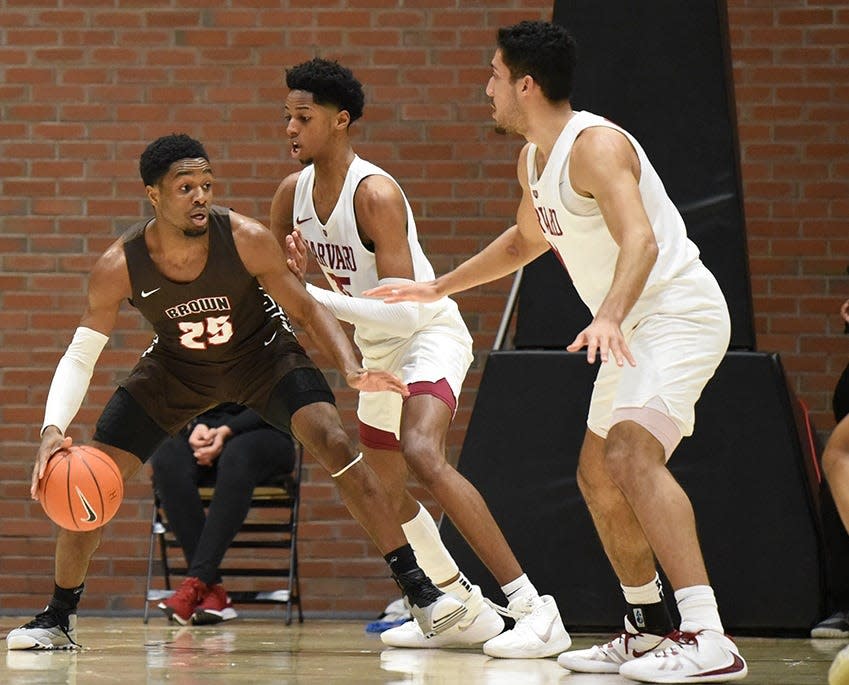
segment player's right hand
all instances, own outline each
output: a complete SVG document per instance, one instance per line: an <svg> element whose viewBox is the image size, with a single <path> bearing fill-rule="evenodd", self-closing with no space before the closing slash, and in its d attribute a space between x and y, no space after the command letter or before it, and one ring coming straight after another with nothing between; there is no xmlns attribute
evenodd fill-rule
<svg viewBox="0 0 849 685"><path fill-rule="evenodd" d="M410 302L434 302L444 297L439 293L436 280L417 282L401 284L384 284L363 292L363 296L381 299L386 303Z"/></svg>
<svg viewBox="0 0 849 685"><path fill-rule="evenodd" d="M849 298L843 304L840 311L843 318L849 324Z"/></svg>
<svg viewBox="0 0 849 685"><path fill-rule="evenodd" d="M303 283L305 282L305 275L307 266L308 258L307 246L299 230L296 228L290 234L286 235L285 240L287 256L287 265L290 271Z"/></svg>
<svg viewBox="0 0 849 685"><path fill-rule="evenodd" d="M57 427L53 426L48 426L44 431L41 444L38 451L35 464L33 470L31 482L31 498L38 501L38 485L45 472L46 466L49 459L53 454L62 449L66 449L70 447L72 443L72 438L63 436Z"/></svg>

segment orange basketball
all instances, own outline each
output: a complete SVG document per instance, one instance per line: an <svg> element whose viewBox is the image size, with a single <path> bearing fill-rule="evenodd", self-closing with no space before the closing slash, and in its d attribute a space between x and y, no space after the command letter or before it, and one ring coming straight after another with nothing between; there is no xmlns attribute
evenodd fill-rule
<svg viewBox="0 0 849 685"><path fill-rule="evenodd" d="M111 458L99 449L86 445L73 445L69 448L61 450L52 455L48 461L44 475L39 484L39 500L48 517L61 527L73 531L89 531L104 525L115 515L123 499L123 480L117 466Z"/></svg>

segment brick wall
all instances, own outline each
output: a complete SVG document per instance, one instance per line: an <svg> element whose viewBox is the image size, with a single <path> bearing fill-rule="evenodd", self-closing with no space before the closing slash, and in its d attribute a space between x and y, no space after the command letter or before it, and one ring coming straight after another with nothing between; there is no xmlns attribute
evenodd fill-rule
<svg viewBox="0 0 849 685"><path fill-rule="evenodd" d="M849 3L832 0L729 0L729 16L757 341L760 350L780 352L793 389L812 410L815 424L822 432L834 426L829 401L835 382L849 359L849 336L842 336L843 324L838 308L849 296L849 49Z"/></svg>
<svg viewBox="0 0 849 685"><path fill-rule="evenodd" d="M147 141L171 131L185 131L206 142L218 176L218 200L265 221L277 181L294 169L284 150L281 117L283 68L316 55L335 58L352 67L366 85L367 109L353 136L358 152L395 174L407 190L437 274L451 268L509 224L516 204L515 158L520 142L493 134L484 92L497 27L525 18L550 18L552 2L534 0L475 3L452 0L358 0L231 3L224 9L199 9L189 0L161 3L62 3L62 7L9 0L0 16L0 375L4 397L0 410L0 612L27 612L43 606L52 574L52 526L26 494L49 379L80 317L85 275L98 254L134 220L149 213L137 173L137 158ZM796 392L813 408L819 428L830 429L827 396L848 355L836 309L848 295L849 146L847 56L849 13L845 3L805 0L729 0L747 218L759 349L780 351ZM301 558L307 612L375 614L396 591L374 549L343 509L327 476L310 464L304 489ZM141 473L128 484L125 502L91 567L84 607L90 610L141 611L150 506L147 474ZM100 407L149 340L149 328L127 306L97 367L87 400L70 432L77 441L89 440ZM449 443L451 458L457 457L487 350L491 346L511 280L506 279L456 298L475 337L476 355ZM354 435L354 393L339 387L340 408Z"/></svg>

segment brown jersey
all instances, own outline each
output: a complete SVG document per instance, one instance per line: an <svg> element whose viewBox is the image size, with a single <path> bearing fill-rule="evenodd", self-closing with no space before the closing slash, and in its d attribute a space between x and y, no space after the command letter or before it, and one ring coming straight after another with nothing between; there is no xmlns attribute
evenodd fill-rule
<svg viewBox="0 0 849 685"><path fill-rule="evenodd" d="M149 221L139 222L124 234L124 249L133 294L130 301L153 326L157 337L147 354L197 364L233 362L262 350L275 339L292 346L292 351L303 351L295 337L288 319L272 298L263 291L255 277L247 271L239 255L233 238L228 208L212 207L209 216L209 250L205 268L195 280L187 283L176 283L162 275L151 258L145 242L145 229Z"/></svg>
<svg viewBox="0 0 849 685"><path fill-rule="evenodd" d="M209 248L206 265L199 277L188 283L175 283L162 275L150 257L143 234L150 220L134 225L125 233L123 242L132 290L130 301L153 326L156 336L128 377L120 382L156 423L171 433L177 432L191 418L221 402L235 402L249 406L261 413L269 411L268 403L278 382L295 369L315 369L315 365L298 342L284 312L246 269L236 249L228 209L212 206L209 219ZM332 401L332 394L322 378L321 383L325 397L320 401Z"/></svg>

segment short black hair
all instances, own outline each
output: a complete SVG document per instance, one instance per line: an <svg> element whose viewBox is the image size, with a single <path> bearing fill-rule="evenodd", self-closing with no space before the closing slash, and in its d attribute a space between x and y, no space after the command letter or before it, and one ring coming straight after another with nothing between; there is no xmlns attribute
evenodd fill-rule
<svg viewBox="0 0 849 685"><path fill-rule="evenodd" d="M363 113L365 99L362 85L354 76L351 70L334 61L320 58L314 58L286 70L286 85L291 90L299 90L311 93L316 104L323 105L331 105L348 112L352 123L361 117Z"/></svg>
<svg viewBox="0 0 849 685"><path fill-rule="evenodd" d="M140 157L139 170L143 183L147 186L156 185L167 173L171 165L178 160L185 159L203 158L209 161L209 156L201 143L184 133L179 134L174 133L161 137L149 144Z"/></svg>
<svg viewBox="0 0 849 685"><path fill-rule="evenodd" d="M544 95L552 102L568 100L571 96L576 58L576 43L565 27L550 22L540 21L523 21L511 26L498 29L497 44L501 52L502 59L510 71L511 79L515 81L529 74L540 86Z"/></svg>

